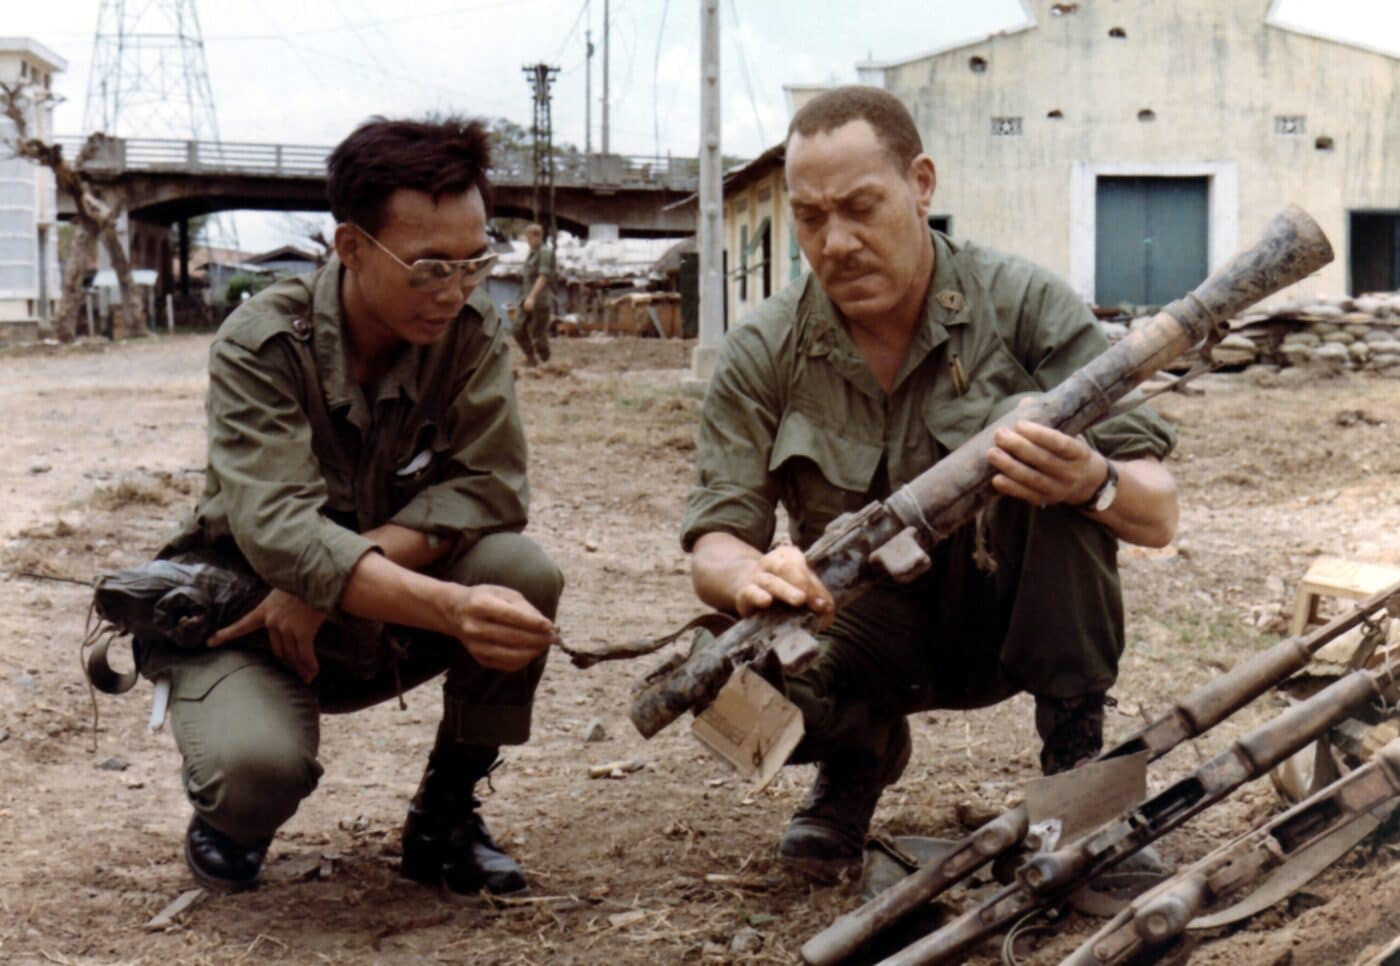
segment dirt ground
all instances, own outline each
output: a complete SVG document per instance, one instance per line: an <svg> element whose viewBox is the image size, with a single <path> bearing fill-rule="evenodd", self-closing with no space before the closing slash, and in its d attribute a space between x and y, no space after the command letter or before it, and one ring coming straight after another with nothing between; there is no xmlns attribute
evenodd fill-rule
<svg viewBox="0 0 1400 966"><path fill-rule="evenodd" d="M679 726L643 743L624 716L630 685L651 661L580 670L554 659L539 692L533 741L508 752L483 809L495 834L522 862L534 883L531 898L515 901L453 900L396 878L398 828L427 753L440 707L435 686L409 693L407 712L391 704L323 722L323 783L272 845L264 886L248 895L208 898L163 929L144 924L192 885L179 852L187 817L171 735L146 733L149 687L101 703L101 727L93 753L91 705L76 662L90 592L85 587L21 574L86 579L148 558L202 484L206 336L0 354L0 411L5 419L0 506L0 959L9 962L568 962L793 961L803 940L858 901L851 885L822 889L782 875L771 858L775 842L810 778L810 768L789 768L768 791L755 795ZM1209 377L1202 395L1171 398L1161 406L1182 434L1173 464L1185 506L1178 541L1165 552L1122 552L1130 640L1109 737L1125 735L1174 697L1277 638L1299 577L1320 553L1400 564L1400 382L1358 377L1268 380L1237 375ZM559 624L572 644L591 647L663 632L698 612L675 533L692 464L697 403L680 389L689 347L651 341L565 341L551 365L520 373L520 395L531 445L532 533L560 562L569 580ZM1022 697L997 710L917 716L913 765L883 800L875 822L883 832L951 835L1036 773L1030 701ZM1370 842L1286 904L1206 944L1194 961L1232 964L1345 963L1400 932L1400 847ZM1165 840L1166 855L1186 861L1280 809L1265 781ZM1277 706L1268 703L1155 766L1151 782L1159 788ZM1032 959L1051 963L1095 926L1076 915ZM589 780L586 767L625 758L647 763L623 780ZM597 717L609 737L585 744L582 732ZM996 962L990 943L971 961Z"/></svg>

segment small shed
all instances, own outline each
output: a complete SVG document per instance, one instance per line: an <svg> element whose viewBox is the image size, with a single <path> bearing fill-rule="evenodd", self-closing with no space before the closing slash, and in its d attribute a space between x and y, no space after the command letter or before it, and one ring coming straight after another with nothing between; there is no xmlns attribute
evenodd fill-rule
<svg viewBox="0 0 1400 966"><path fill-rule="evenodd" d="M681 308L681 297L679 293L637 291L628 293L608 301L604 318L604 331L611 334L645 337L680 338L682 331Z"/></svg>

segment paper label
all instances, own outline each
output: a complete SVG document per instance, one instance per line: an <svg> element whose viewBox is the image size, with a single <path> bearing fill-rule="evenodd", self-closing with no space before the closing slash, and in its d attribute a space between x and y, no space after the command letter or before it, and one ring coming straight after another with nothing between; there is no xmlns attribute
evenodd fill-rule
<svg viewBox="0 0 1400 966"><path fill-rule="evenodd" d="M1062 826L1060 841L1066 843L1116 817L1146 799L1146 774L1149 752L1143 752L1088 763L1064 773L1030 781L1025 787L1025 805L1031 825L1058 819Z"/></svg>
<svg viewBox="0 0 1400 966"><path fill-rule="evenodd" d="M753 781L755 792L767 786L786 762L805 733L800 710L758 674L746 667L740 667L731 677L708 708L692 722L692 731L707 748L729 763L747 779Z"/></svg>

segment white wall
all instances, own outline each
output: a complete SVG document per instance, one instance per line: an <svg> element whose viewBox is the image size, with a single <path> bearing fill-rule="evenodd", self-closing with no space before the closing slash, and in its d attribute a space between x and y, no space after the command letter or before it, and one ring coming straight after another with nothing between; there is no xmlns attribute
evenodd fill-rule
<svg viewBox="0 0 1400 966"><path fill-rule="evenodd" d="M1298 288L1340 294L1346 287L1347 211L1400 205L1400 60L1264 25L1269 0L1095 0L1068 16L1050 17L1047 5L1035 4L1036 28L883 70L884 84L910 105L941 177L933 209L953 216L955 234L1030 257L1067 277L1086 298L1092 296L1094 178L1101 174L1178 174L1210 177L1210 265L1257 237L1265 222L1287 202L1298 203L1315 216L1337 248L1338 260ZM1274 121L1278 115L1305 116L1304 134L1278 135ZM1020 136L992 136L992 117L1019 117ZM1332 150L1317 149L1318 137L1331 138ZM985 61L985 71L972 70L972 57ZM1126 37L1108 36L1116 26Z"/></svg>
<svg viewBox="0 0 1400 966"><path fill-rule="evenodd" d="M59 298L61 287L57 243L58 229L56 191L52 172L28 161L11 157L8 148L0 148L0 321L46 318ZM18 50L0 50L0 77L12 83L24 77L38 80L54 68ZM27 119L30 135L47 138L52 128L52 106L32 110ZM16 134L12 121L0 117L0 142L11 142ZM41 287L39 274L41 260L46 277ZM42 259L39 250L41 237L45 248ZM40 301L41 289L47 300Z"/></svg>

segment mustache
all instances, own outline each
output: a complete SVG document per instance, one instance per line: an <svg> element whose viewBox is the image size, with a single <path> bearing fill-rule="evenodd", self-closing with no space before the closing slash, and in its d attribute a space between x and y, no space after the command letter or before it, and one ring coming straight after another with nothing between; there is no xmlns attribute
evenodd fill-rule
<svg viewBox="0 0 1400 966"><path fill-rule="evenodd" d="M851 256L851 258L842 259L832 265L826 265L826 276L832 279L851 279L874 271L876 266L871 264L871 260L860 256Z"/></svg>
<svg viewBox="0 0 1400 966"><path fill-rule="evenodd" d="M868 274L876 267L863 259L850 259L828 267L824 274L827 279L833 281L847 281Z"/></svg>

